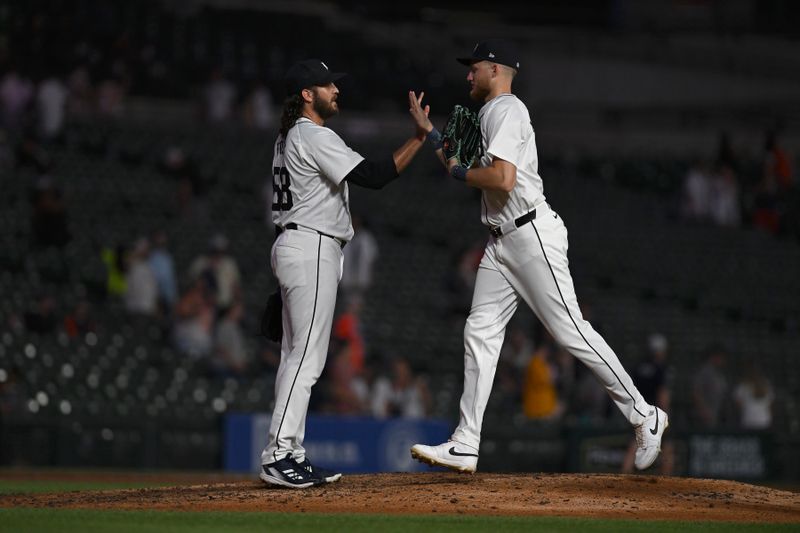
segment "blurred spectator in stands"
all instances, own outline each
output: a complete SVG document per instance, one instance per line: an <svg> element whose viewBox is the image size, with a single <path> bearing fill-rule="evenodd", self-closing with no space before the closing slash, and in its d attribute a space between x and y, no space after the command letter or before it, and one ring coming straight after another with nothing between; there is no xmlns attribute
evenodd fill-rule
<svg viewBox="0 0 800 533"><path fill-rule="evenodd" d="M741 208L740 204L739 183L735 175L732 167L725 165L718 168L713 177L711 183L709 212L714 223L719 226L726 227L738 227L740 223L740 216Z"/></svg>
<svg viewBox="0 0 800 533"><path fill-rule="evenodd" d="M372 284L373 278L373 266L379 254L377 242L365 221L360 215L352 214L352 222L355 233L353 238L343 250L344 260L342 278L340 284L341 289L347 296L360 295L367 291Z"/></svg>
<svg viewBox="0 0 800 533"><path fill-rule="evenodd" d="M430 396L426 380L419 376L414 376L410 364L404 357L394 357L390 363L390 376L381 376L376 379L372 390L371 411L376 418L390 418L394 417L413 418L423 418L429 410L430 402Z"/></svg>
<svg viewBox="0 0 800 533"><path fill-rule="evenodd" d="M53 159L48 150L46 150L36 138L35 132L31 129L26 129L17 145L15 152L15 163L18 168L28 167L32 168L41 174L48 172L53 167Z"/></svg>
<svg viewBox="0 0 800 533"><path fill-rule="evenodd" d="M35 244L42 246L50 246L63 247L71 238L66 208L61 191L57 188L53 179L48 176L43 176L38 179L31 197L32 209L31 229Z"/></svg>
<svg viewBox="0 0 800 533"><path fill-rule="evenodd" d="M228 121L232 116L233 107L236 97L236 89L234 85L224 77L223 70L219 67L215 67L210 74L209 80L203 89L203 115L205 119L211 122L221 122Z"/></svg>
<svg viewBox="0 0 800 533"><path fill-rule="evenodd" d="M347 297L344 312L335 320L333 328L333 337L338 340L344 342L349 347L350 364L354 372L358 374L363 370L365 354L365 343L361 331L360 315L363 303L362 298L358 295Z"/></svg>
<svg viewBox="0 0 800 533"><path fill-rule="evenodd" d="M237 264L234 258L228 254L228 240L222 233L217 233L210 239L207 253L196 258L192 263L190 269L190 279L196 279L201 276L210 276L213 280L211 285L215 291L215 302L218 309L223 311L241 299L240 272Z"/></svg>
<svg viewBox="0 0 800 533"><path fill-rule="evenodd" d="M152 233L152 248L148 259L149 265L157 281L159 304L165 316L170 316L177 301L177 284L173 258L168 249L168 237L164 230L159 229Z"/></svg>
<svg viewBox="0 0 800 533"><path fill-rule="evenodd" d="M772 387L763 372L754 361L750 361L744 366L741 379L733 391L733 397L739 414L739 424L742 429L755 430L768 429L772 424L772 407L775 397Z"/></svg>
<svg viewBox="0 0 800 533"><path fill-rule="evenodd" d="M249 127L261 130L266 130L276 126L275 113L272 100L272 96L266 85L262 80L258 80L253 85L245 100L243 107L243 120L245 125Z"/></svg>
<svg viewBox="0 0 800 533"><path fill-rule="evenodd" d="M38 123L38 130L40 135L43 140L48 141L59 137L63 128L66 103L68 92L65 84L58 76L52 72L42 80L38 86L36 98Z"/></svg>
<svg viewBox="0 0 800 533"><path fill-rule="evenodd" d="M786 191L792 188L794 184L794 179L791 158L780 145L777 131L773 130L766 133L764 149L765 148L763 178L770 188L774 188L780 191Z"/></svg>
<svg viewBox="0 0 800 533"><path fill-rule="evenodd" d="M203 218L203 206L196 201L205 194L204 184L196 164L185 152L180 146L171 146L166 149L160 164L160 169L164 174L173 178L177 184L176 205L178 213L185 218Z"/></svg>
<svg viewBox="0 0 800 533"><path fill-rule="evenodd" d="M570 413L574 415L580 423L592 426L601 424L608 418L610 411L610 399L607 392L588 367L582 364L575 365L575 384L570 404Z"/></svg>
<svg viewBox="0 0 800 533"><path fill-rule="evenodd" d="M98 112L102 115L112 117L119 117L123 115L125 102L126 90L126 85L125 80L119 75L114 73L110 73L98 84L96 95L97 99L96 103Z"/></svg>
<svg viewBox="0 0 800 533"><path fill-rule="evenodd" d="M327 413L343 415L356 415L364 412L363 391L358 390L360 383L357 379L358 372L352 367L351 346L344 342L335 341L330 344L330 356L326 365L325 378L323 386L325 391L323 404L319 410Z"/></svg>
<svg viewBox="0 0 800 533"><path fill-rule="evenodd" d="M15 163L15 159L12 147L7 133L4 129L0 128L0 169L3 173L10 172Z"/></svg>
<svg viewBox="0 0 800 533"><path fill-rule="evenodd" d="M492 398L492 409L496 411L515 414L520 412L522 384L521 377L521 369L514 366L513 362L505 358L501 355L498 361L495 373L494 392Z"/></svg>
<svg viewBox="0 0 800 533"><path fill-rule="evenodd" d="M360 404L361 414L369 414L371 402L371 391L377 378L373 361L382 359L382 355L373 353L372 356L365 359L364 364L360 372L356 373L352 376L351 387Z"/></svg>
<svg viewBox="0 0 800 533"><path fill-rule="evenodd" d="M15 439L10 438L10 432L5 423L5 419L25 413L27 408L28 395L25 390L24 379L16 366L6 366L0 369L0 465L6 465L13 461L14 456L13 449L20 444L14 445ZM24 438L18 440L24 442Z"/></svg>
<svg viewBox="0 0 800 533"><path fill-rule="evenodd" d="M668 341L662 334L654 333L648 337L648 355L638 363L633 372L633 377L638 389L648 404L656 406L666 411L670 409L672 372L667 363L668 355ZM671 439L665 439L662 443L662 452L660 458L660 474L665 475L672 475L674 468L674 446ZM622 469L623 473L633 473L636 442L631 441L624 459Z"/></svg>
<svg viewBox="0 0 800 533"><path fill-rule="evenodd" d="M692 385L693 403L692 414L699 430L715 429L723 422L725 403L728 392L728 386L727 379L723 371L727 357L726 351L720 346L713 346L708 349L705 363L695 373Z"/></svg>
<svg viewBox="0 0 800 533"><path fill-rule="evenodd" d="M193 280L192 284L179 300L176 307L176 323L174 329L174 337L176 346L181 353L188 355L195 359L204 358L211 354L213 347L212 337L215 318L215 310L213 300L213 292L208 275L202 275Z"/></svg>
<svg viewBox="0 0 800 533"><path fill-rule="evenodd" d="M94 92L88 68L84 65L79 65L70 74L68 78L68 91L67 109L70 115L78 117L83 117L90 114L94 109Z"/></svg>
<svg viewBox="0 0 800 533"><path fill-rule="evenodd" d="M525 374L522 391L523 411L526 417L533 419L554 419L560 417L564 410L564 405L559 399L557 391L558 370L555 361L557 348L551 338L540 344L529 361Z"/></svg>
<svg viewBox="0 0 800 533"><path fill-rule="evenodd" d="M534 343L523 327L514 324L509 330L509 332L504 342L501 352L500 359L508 362L514 369L521 370L526 369L535 349Z"/></svg>
<svg viewBox="0 0 800 533"><path fill-rule="evenodd" d="M740 162L732 143L730 135L726 132L720 133L717 156L714 166L718 168L727 166L732 169L735 175L739 175L741 171Z"/></svg>
<svg viewBox="0 0 800 533"><path fill-rule="evenodd" d="M34 93L33 83L12 64L0 81L0 125L12 132L18 131L23 128L25 115L32 100Z"/></svg>
<svg viewBox="0 0 800 533"><path fill-rule="evenodd" d="M130 260L126 276L126 283L125 304L128 311L137 315L156 316L158 312L158 287L156 278L149 264L150 245L147 239L143 237L137 240L130 255Z"/></svg>
<svg viewBox="0 0 800 533"><path fill-rule="evenodd" d="M126 274L128 269L129 259L129 252L127 248L124 244L120 244L113 248L104 247L101 252L102 260L106 268L107 277L106 286L107 293L112 296L123 296L127 291L127 287Z"/></svg>
<svg viewBox="0 0 800 533"><path fill-rule="evenodd" d="M53 297L47 294L42 294L37 299L34 307L24 314L24 321L26 330L32 333L43 335L53 333L58 325L58 320L56 316L56 303Z"/></svg>
<svg viewBox="0 0 800 533"><path fill-rule="evenodd" d="M262 347L258 353L256 361L257 368L254 372L269 373L276 373L279 367L281 358L280 353L280 345L271 343Z"/></svg>
<svg viewBox="0 0 800 533"><path fill-rule="evenodd" d="M472 295L479 265L483 255L483 246L479 243L474 243L469 246L458 251L453 258L452 262L445 279L445 287L449 296L447 312L460 317L466 315L469 311L472 299Z"/></svg>
<svg viewBox="0 0 800 533"><path fill-rule="evenodd" d="M792 176L791 163L787 155L778 143L777 132L771 130L766 136L764 147L764 159L762 175L760 181L756 184L754 192L752 220L754 225L776 235L780 229L781 221L782 201L792 185Z"/></svg>
<svg viewBox="0 0 800 533"><path fill-rule="evenodd" d="M237 303L228 308L221 320L217 323L214 339L214 358L212 362L212 368L221 375L246 376L249 365L249 359L244 335L241 324L244 314L244 309L242 303Z"/></svg>
<svg viewBox="0 0 800 533"><path fill-rule="evenodd" d="M92 316L90 303L85 300L81 300L76 305L72 312L65 317L64 322L64 329L68 337L72 339L83 338L88 332L96 332L97 328L96 322Z"/></svg>
<svg viewBox="0 0 800 533"><path fill-rule="evenodd" d="M694 221L704 221L709 217L710 211L712 181L709 170L702 160L696 159L692 164L686 176L684 184L682 214L686 219Z"/></svg>

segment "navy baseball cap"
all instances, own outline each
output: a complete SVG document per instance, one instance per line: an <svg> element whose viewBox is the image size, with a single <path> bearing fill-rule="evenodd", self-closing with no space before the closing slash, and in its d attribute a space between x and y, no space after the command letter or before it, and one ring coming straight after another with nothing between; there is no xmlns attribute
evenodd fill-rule
<svg viewBox="0 0 800 533"><path fill-rule="evenodd" d="M295 94L299 93L304 89L314 86L325 86L340 79L347 74L332 72L324 62L318 59L308 59L297 63L290 67L286 73L284 79L288 94Z"/></svg>
<svg viewBox="0 0 800 533"><path fill-rule="evenodd" d="M520 68L519 53L515 45L509 41L500 39L495 39L477 43L470 57L460 57L456 60L465 65L469 65L484 60L504 65L519 70Z"/></svg>

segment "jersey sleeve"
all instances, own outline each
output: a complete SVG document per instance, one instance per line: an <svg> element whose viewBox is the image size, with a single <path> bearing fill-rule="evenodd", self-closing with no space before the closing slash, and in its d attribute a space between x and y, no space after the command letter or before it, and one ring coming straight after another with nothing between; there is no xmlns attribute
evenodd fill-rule
<svg viewBox="0 0 800 533"><path fill-rule="evenodd" d="M314 134L313 140L307 149L323 176L338 185L364 158L345 144L343 140L334 132L327 128L319 128Z"/></svg>
<svg viewBox="0 0 800 533"><path fill-rule="evenodd" d="M530 126L526 116L514 106L506 106L494 110L486 116L486 151L489 157L502 159L518 167L524 141L527 137L526 128Z"/></svg>

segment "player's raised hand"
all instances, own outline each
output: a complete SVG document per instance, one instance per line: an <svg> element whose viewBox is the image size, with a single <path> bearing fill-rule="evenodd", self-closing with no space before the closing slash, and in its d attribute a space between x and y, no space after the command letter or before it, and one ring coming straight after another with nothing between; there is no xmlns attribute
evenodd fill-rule
<svg viewBox="0 0 800 533"><path fill-rule="evenodd" d="M430 105L421 106L424 95L424 91L422 91L418 97L414 91L409 91L408 95L409 99L409 111L417 129L417 137L424 141L427 134L433 129L433 125L428 117L430 110Z"/></svg>

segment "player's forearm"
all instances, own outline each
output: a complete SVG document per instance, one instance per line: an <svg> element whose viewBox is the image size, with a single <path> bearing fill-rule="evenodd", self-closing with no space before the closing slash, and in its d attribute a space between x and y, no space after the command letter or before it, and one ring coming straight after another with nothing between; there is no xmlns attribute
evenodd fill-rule
<svg viewBox="0 0 800 533"><path fill-rule="evenodd" d="M512 190L516 182L516 176L505 173L499 168L492 166L467 169L465 182L470 186L484 190L491 190L509 192Z"/></svg>
<svg viewBox="0 0 800 533"><path fill-rule="evenodd" d="M417 137L411 137L399 148L393 153L393 157L398 174L401 173L408 166L424 143L424 137L422 140Z"/></svg>
<svg viewBox="0 0 800 533"><path fill-rule="evenodd" d="M371 189L380 189L398 177L399 173L397 172L395 162L393 157L386 156L375 161L364 160L355 167L345 178L349 183Z"/></svg>

